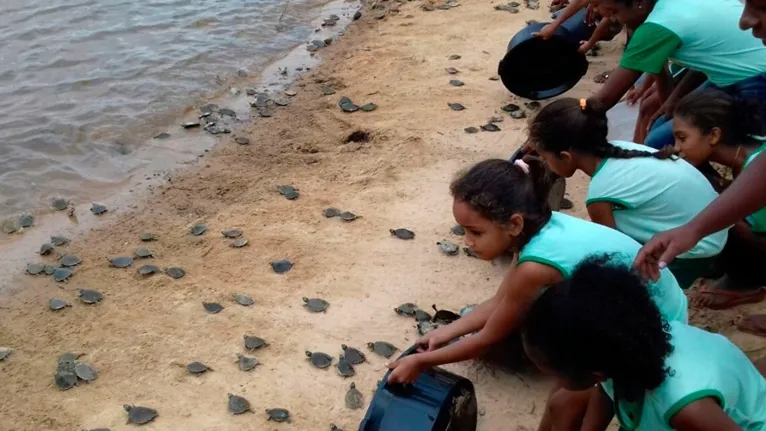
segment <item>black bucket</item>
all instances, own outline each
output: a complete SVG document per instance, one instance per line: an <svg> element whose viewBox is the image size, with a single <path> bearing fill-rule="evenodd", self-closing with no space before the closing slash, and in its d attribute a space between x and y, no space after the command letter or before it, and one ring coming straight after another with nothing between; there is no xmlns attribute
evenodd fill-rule
<svg viewBox="0 0 766 431"><path fill-rule="evenodd" d="M359 427L359 431L475 431L477 424L477 402L473 384L467 379L437 367L423 372L414 385L387 385L387 381L390 371L388 371L378 387L366 414ZM401 358L415 352L417 346L413 346L400 356Z"/></svg>
<svg viewBox="0 0 766 431"><path fill-rule="evenodd" d="M535 100L547 99L562 94L575 86L588 70L588 62L585 55L578 52L580 41L589 39L595 29L585 23L585 9L560 25L551 39L545 40L532 35L544 27L546 23L537 23L527 26L516 34L509 43L506 55L499 63L498 72L504 85L511 93L524 98Z"/></svg>

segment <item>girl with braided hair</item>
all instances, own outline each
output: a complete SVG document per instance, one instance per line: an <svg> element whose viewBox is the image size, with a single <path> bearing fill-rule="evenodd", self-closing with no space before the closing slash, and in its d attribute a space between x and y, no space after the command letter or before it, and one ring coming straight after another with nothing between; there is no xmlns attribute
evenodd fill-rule
<svg viewBox="0 0 766 431"><path fill-rule="evenodd" d="M621 231L642 244L649 240L653 234L684 225L718 196L706 177L692 165L672 155L672 147L659 151L638 144L607 140L608 128L605 110L594 100L564 98L547 105L530 123L529 142L557 175L571 178L578 170L591 177L586 200L589 217L596 223ZM672 263L670 269L683 289L690 287L696 279L709 272L717 255L722 251L727 239L727 230L707 236L693 249Z"/></svg>

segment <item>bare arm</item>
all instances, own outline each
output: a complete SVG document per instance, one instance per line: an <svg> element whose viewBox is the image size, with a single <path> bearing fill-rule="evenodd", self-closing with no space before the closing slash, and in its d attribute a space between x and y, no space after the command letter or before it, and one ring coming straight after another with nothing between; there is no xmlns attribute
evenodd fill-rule
<svg viewBox="0 0 766 431"><path fill-rule="evenodd" d="M609 396L603 390L600 384L591 390L591 397L588 404L587 410L584 417L580 431L605 431L614 417L614 413L613 402Z"/></svg>
<svg viewBox="0 0 766 431"><path fill-rule="evenodd" d="M587 6L589 0L572 0L551 23L546 24L539 32L535 33L535 35L544 39L548 39L553 36L557 28L563 24L567 20L576 14L578 11Z"/></svg>
<svg viewBox="0 0 766 431"><path fill-rule="evenodd" d="M700 400L693 402L682 409L671 418L669 422L673 429L680 431L740 431L743 429L737 424L724 412L714 398L705 398Z"/></svg>
<svg viewBox="0 0 766 431"><path fill-rule="evenodd" d="M606 109L610 109L619 102L622 98L632 87L641 75L642 72L632 70L619 67L610 74L609 78L600 90L592 97L604 105Z"/></svg>
<svg viewBox="0 0 766 431"><path fill-rule="evenodd" d="M612 208L612 204L608 202L597 202L586 205L590 219L595 223L609 227L613 229L617 229Z"/></svg>
<svg viewBox="0 0 766 431"><path fill-rule="evenodd" d="M580 52L585 53L594 47L603 37L607 33L609 29L611 24L610 20L606 18L602 18L598 25L594 31L590 39L582 44L580 48Z"/></svg>
<svg viewBox="0 0 766 431"><path fill-rule="evenodd" d="M668 96L667 99L675 100L676 102L694 90L707 80L706 74L697 71L689 70Z"/></svg>

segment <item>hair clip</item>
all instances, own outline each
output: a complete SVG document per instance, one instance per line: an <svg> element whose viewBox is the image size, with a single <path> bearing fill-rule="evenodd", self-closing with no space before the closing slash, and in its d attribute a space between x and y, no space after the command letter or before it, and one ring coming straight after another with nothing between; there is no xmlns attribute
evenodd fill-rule
<svg viewBox="0 0 766 431"><path fill-rule="evenodd" d="M586 110L587 106L587 99L583 98L581 98L579 102L579 105L582 111Z"/></svg>
<svg viewBox="0 0 766 431"><path fill-rule="evenodd" d="M519 160L514 161L514 165L518 166L524 173L528 175L530 172L530 168L528 164L524 161L521 159L517 159Z"/></svg>

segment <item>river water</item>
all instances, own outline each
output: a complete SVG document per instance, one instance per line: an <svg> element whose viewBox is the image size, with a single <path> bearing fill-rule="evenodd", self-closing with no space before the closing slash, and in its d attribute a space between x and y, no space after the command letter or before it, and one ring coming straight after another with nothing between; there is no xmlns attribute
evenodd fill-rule
<svg viewBox="0 0 766 431"><path fill-rule="evenodd" d="M0 177L0 218L47 207L52 198L60 196L80 203L120 185L153 158L145 156L155 134L168 129L180 116L216 96L226 97L231 87L244 88L266 64L311 39L326 0L145 0L1 0L0 5ZM143 151L144 157L132 156Z"/></svg>

